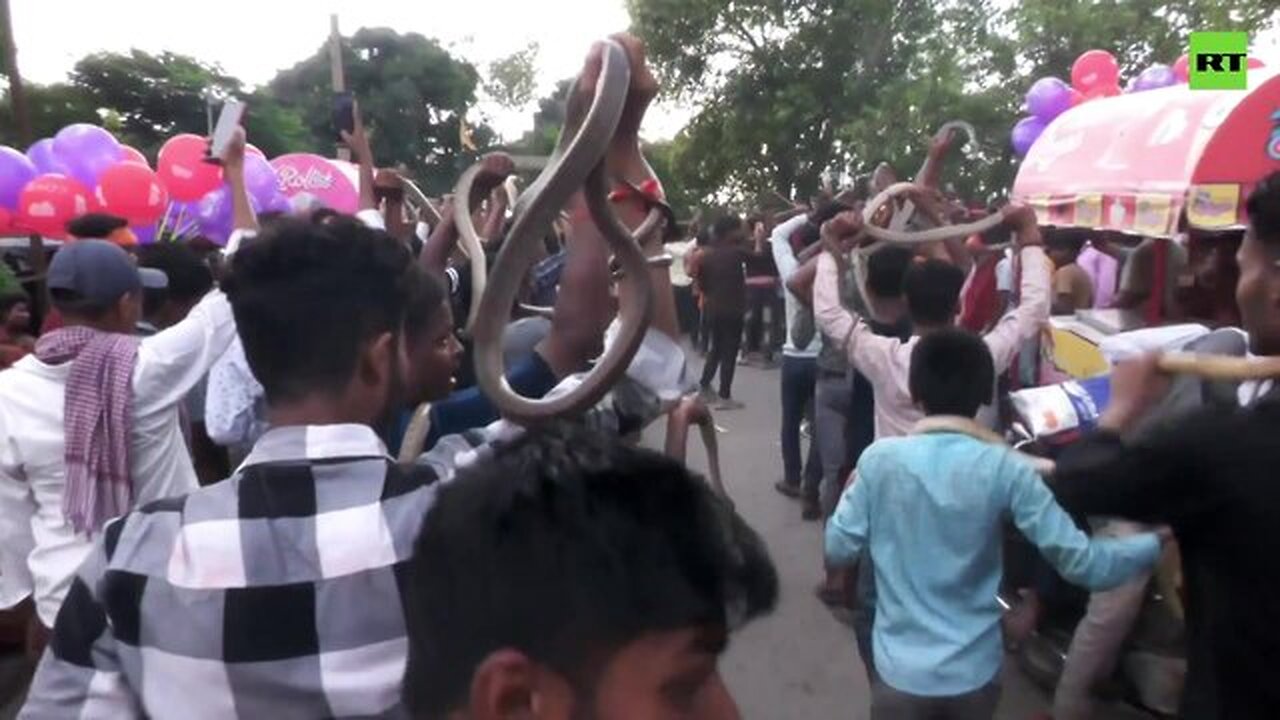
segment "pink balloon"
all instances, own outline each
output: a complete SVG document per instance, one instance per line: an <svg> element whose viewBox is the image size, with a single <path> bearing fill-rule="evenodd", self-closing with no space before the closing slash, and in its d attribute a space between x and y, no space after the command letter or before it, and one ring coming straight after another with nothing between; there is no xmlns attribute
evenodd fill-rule
<svg viewBox="0 0 1280 720"><path fill-rule="evenodd" d="M1247 69L1260 69L1265 67L1265 63L1261 60L1252 56L1247 59Z"/></svg>
<svg viewBox="0 0 1280 720"><path fill-rule="evenodd" d="M1178 58L1173 67L1174 74L1178 83L1189 83L1189 56L1185 53Z"/></svg>
<svg viewBox="0 0 1280 720"><path fill-rule="evenodd" d="M1086 52L1079 56L1072 66L1071 78L1073 87L1078 90L1087 94L1096 87L1118 85L1119 77L1119 66L1114 56L1105 50L1095 49Z"/></svg>
<svg viewBox="0 0 1280 720"><path fill-rule="evenodd" d="M1070 90L1070 101L1071 107L1075 107L1085 101L1085 97L1082 93L1072 87Z"/></svg>
<svg viewBox="0 0 1280 720"><path fill-rule="evenodd" d="M184 201L196 200L222 185L222 170L220 166L205 162L207 143L203 138L190 134L182 134L169 139L160 150L157 161L157 173L174 199Z"/></svg>
<svg viewBox="0 0 1280 720"><path fill-rule="evenodd" d="M255 155L260 156L266 158L265 154L258 148L254 145L250 143L246 143L245 150L247 155Z"/></svg>
<svg viewBox="0 0 1280 720"><path fill-rule="evenodd" d="M106 212L125 218L133 226L147 225L159 219L168 203L168 192L151 169L135 162L122 162L103 171L94 194Z"/></svg>
<svg viewBox="0 0 1280 720"><path fill-rule="evenodd" d="M87 188L76 179L62 175L45 174L30 182L21 193L17 210L17 223L20 228L52 238L66 238L66 223L94 209L95 205Z"/></svg>
<svg viewBox="0 0 1280 720"><path fill-rule="evenodd" d="M149 163L143 153L131 146L125 145L121 145L121 153L120 160L123 162L132 162L141 164L149 168Z"/></svg>

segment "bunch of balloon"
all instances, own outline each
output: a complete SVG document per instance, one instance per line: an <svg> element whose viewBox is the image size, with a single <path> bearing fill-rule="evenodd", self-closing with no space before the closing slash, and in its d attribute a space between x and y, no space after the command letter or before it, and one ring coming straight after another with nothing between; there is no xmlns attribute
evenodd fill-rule
<svg viewBox="0 0 1280 720"><path fill-rule="evenodd" d="M1039 78L1026 93L1024 109L1028 114L1017 122L1011 133L1011 144L1018 156L1025 156L1050 124L1059 116L1073 107L1097 98L1119 95L1119 66L1112 54L1104 50L1094 49L1081 54L1072 65L1070 85L1056 77Z"/></svg>
<svg viewBox="0 0 1280 720"><path fill-rule="evenodd" d="M0 207L4 212L0 226L0 234L34 233L57 239L66 239L68 222L89 212L100 211L124 217L131 225L141 227L153 222L163 213L168 201L167 190L136 149L120 144L110 132L98 126L79 123L65 127L53 137L37 141L24 154L12 148L0 146Z"/></svg>

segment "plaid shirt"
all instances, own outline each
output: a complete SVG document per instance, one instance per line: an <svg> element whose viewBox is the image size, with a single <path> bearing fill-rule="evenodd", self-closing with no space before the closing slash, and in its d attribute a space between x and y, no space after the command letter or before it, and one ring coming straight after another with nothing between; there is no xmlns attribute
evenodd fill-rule
<svg viewBox="0 0 1280 720"><path fill-rule="evenodd" d="M404 717L399 692L408 650L399 588L403 569L439 484L520 433L519 427L501 420L487 427L444 438L411 469L398 467L370 428L358 425L286 427L267 432L232 479L186 495L153 503L109 524L74 582L22 713L22 718L115 717L141 716L195 718ZM582 421L626 435L659 415L665 389L626 379ZM570 377L552 393L563 392L579 381Z"/></svg>

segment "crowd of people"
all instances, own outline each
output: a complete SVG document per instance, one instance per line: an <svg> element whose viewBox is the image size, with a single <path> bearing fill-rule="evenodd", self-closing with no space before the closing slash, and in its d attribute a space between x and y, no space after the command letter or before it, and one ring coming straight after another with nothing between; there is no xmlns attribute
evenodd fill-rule
<svg viewBox="0 0 1280 720"><path fill-rule="evenodd" d="M1246 384L1237 407L1206 407L1136 438L1129 434L1168 388L1154 355L1115 368L1111 402L1097 429L1062 454L1050 479L995 437L999 391L1053 314L1095 307L1136 308L1166 288L1150 280L1156 255L1069 230L1043 230L1029 207L999 206L1001 225L985 236L914 246L871 242L862 206L896 179L885 165L862 187L777 212L719 218L638 239L651 264L652 319L627 374L582 415L527 429L504 417L476 383L463 327L479 297L455 219L466 212L496 254L510 226L506 179L515 167L500 153L482 158L473 197L445 198L435 228L406 222L404 187L393 171L377 171L361 124L344 138L361 166L361 212L351 216L321 209L302 216L255 215L244 187L244 131L234 137L224 166L237 226L225 249L184 237L140 247L122 220L94 214L75 220L70 241L53 254L38 298L0 275L0 603L6 637L40 659L21 717L735 718L741 715L717 667L731 633L775 608L780 584L765 543L725 499L680 460L636 446L638 431L690 400L723 412L742 408L732 390L740 354L779 370L781 471L774 487L824 528L826 572L816 594L828 606L850 608L876 720L995 717L1005 639L1021 632L996 602L1003 571L1002 528L1008 519L1065 580L1099 592L1142 581L1166 545L1177 540L1186 572L1188 665L1183 717L1251 719L1275 713L1279 604L1270 594L1280 499L1269 476L1277 396L1269 380ZM579 192L549 233L502 340L508 386L530 399L571 392L609 342L626 294L614 293L605 235ZM1250 196L1235 299L1254 354L1280 354L1280 173L1263 180ZM659 187L640 150L639 126L658 88L637 39L618 35L633 69L622 119L605 154L608 175L633 187ZM945 225L967 213L936 189L951 137L935 139L911 196L909 228ZM597 44L567 102L566 136L583 124L602 68ZM1094 717L1091 682L1059 689L1056 720ZM613 195L610 208L627 227L638 228L655 201L648 192ZM1084 532L1076 516L1123 517L1148 524L1121 538ZM1083 651L1074 656L1096 681L1115 656ZM700 378L685 357L705 352Z"/></svg>

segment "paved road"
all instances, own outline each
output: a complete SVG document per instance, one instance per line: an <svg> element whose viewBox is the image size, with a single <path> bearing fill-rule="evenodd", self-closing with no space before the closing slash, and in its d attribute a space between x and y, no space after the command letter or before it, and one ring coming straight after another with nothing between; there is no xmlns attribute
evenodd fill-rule
<svg viewBox="0 0 1280 720"><path fill-rule="evenodd" d="M771 487L782 471L777 426L779 415L779 371L739 367L734 394L748 406L740 411L717 413L717 422L724 430L720 440L724 476L730 493L745 518L764 536L780 575L782 592L779 607L772 615L754 623L734 637L723 665L727 680L747 720L867 720L870 693L850 629L836 620L811 592L821 573L820 525L801 521L798 502L779 496ZM1028 720L1049 707L1045 695L1015 669L1006 667L1003 698L997 717L1001 720ZM691 442L689 461L694 468L705 470L705 458L699 442ZM1130 720L1143 716L1120 710L1103 713L1098 720Z"/></svg>

